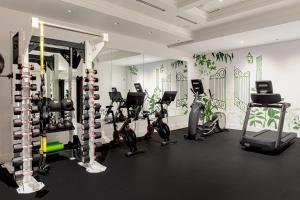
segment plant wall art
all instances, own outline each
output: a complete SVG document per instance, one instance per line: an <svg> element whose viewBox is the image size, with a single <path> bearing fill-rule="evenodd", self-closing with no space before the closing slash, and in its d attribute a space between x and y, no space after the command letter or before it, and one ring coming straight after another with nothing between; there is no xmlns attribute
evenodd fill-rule
<svg viewBox="0 0 300 200"><path fill-rule="evenodd" d="M216 52L218 53L211 53L211 56L201 53L192 55L194 60L195 60L195 67L198 67L199 70L202 75L209 76L213 71L217 69L216 62L223 62L227 64L228 63L232 62L232 61L234 58L234 54L232 53ZM210 56L211 57L213 58L211 60Z"/></svg>
<svg viewBox="0 0 300 200"><path fill-rule="evenodd" d="M214 61L208 58L209 57L205 54L195 54L194 53L193 58L195 61L195 68L196 66L199 70L200 74L207 76L211 74L212 71L216 70L217 67L216 66Z"/></svg>
<svg viewBox="0 0 300 200"><path fill-rule="evenodd" d="M212 53L213 58L215 58L215 60L219 62L223 62L227 63L232 62L233 58L234 58L234 54L232 53L228 53L218 52L216 53Z"/></svg>
<svg viewBox="0 0 300 200"><path fill-rule="evenodd" d="M152 95L148 96L147 99L148 106L147 110L151 113L155 112L158 108L159 110L159 107L157 103L155 102L158 102L160 100L161 90L159 88L155 88L155 89Z"/></svg>
<svg viewBox="0 0 300 200"><path fill-rule="evenodd" d="M277 129L278 127L278 121L280 118L280 112L278 109L270 108L265 108L259 109L261 108L254 108L256 109L252 109L250 114L249 121L249 125L252 127L261 127L266 128L266 127L270 128L274 128Z"/></svg>
<svg viewBox="0 0 300 200"><path fill-rule="evenodd" d="M136 66L134 65L130 66L128 66L128 70L131 75L138 75L138 70Z"/></svg>

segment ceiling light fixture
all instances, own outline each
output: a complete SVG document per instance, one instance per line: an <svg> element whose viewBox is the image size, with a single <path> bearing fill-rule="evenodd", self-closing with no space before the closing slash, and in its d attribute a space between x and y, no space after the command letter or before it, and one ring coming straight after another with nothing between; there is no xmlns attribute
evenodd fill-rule
<svg viewBox="0 0 300 200"><path fill-rule="evenodd" d="M151 35L152 35L153 32L149 31L148 34Z"/></svg>
<svg viewBox="0 0 300 200"><path fill-rule="evenodd" d="M242 39L240 42L240 44L244 44L245 43Z"/></svg>
<svg viewBox="0 0 300 200"><path fill-rule="evenodd" d="M118 22L114 22L114 25L119 25L121 23Z"/></svg>
<svg viewBox="0 0 300 200"><path fill-rule="evenodd" d="M73 11L69 9L68 8L67 12L70 13Z"/></svg>
<svg viewBox="0 0 300 200"><path fill-rule="evenodd" d="M222 3L223 1L224 0L220 0L218 1Z"/></svg>

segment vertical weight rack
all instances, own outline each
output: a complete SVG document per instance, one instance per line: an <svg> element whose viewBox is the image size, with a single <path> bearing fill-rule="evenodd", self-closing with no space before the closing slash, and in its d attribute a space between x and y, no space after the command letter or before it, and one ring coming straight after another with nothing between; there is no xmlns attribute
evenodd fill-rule
<svg viewBox="0 0 300 200"><path fill-rule="evenodd" d="M101 99L100 98L99 94L95 94L94 91L99 91L99 86L95 84L98 82L98 78L96 78L97 70L94 69L92 62L104 46L106 40L108 40L107 35L104 35L103 42L95 45L92 45L90 41L85 41L85 53L86 57L84 65L84 72L82 72L86 74L85 80L86 84L83 88L85 93L84 98L83 108L84 112L82 117L83 123L84 134L82 136L82 140L85 142L81 149L82 157L82 163L78 163L82 166L86 168L87 172L92 173L99 173L105 171L107 168L96 161L96 147L100 145L97 139L101 138L101 133L99 130L101 127L101 123L96 121L100 118L100 107L102 106L94 101Z"/></svg>
<svg viewBox="0 0 300 200"><path fill-rule="evenodd" d="M39 125L39 118L35 118L33 115L39 112L38 106L34 104L36 97L30 93L35 90L37 89L37 86L31 82L37 78L32 75L33 66L28 64L26 65L18 64L18 70L20 70L20 74L16 74L16 80L20 82L15 85L15 91L20 94L15 95L14 101L16 105L14 107L14 114L16 117L13 121L13 133L14 143L13 147L14 157L12 161L14 169L14 176L17 183L19 187L17 188L18 193L30 193L38 191L44 187L44 184L36 181L32 175L39 169L33 166L39 163L38 162L40 157L38 153L34 154L32 150L35 147L39 145L39 143L33 141L33 138L39 137L39 128L35 127Z"/></svg>
<svg viewBox="0 0 300 200"><path fill-rule="evenodd" d="M82 159L83 163L94 163L96 159L96 155L95 150L97 146L100 146L100 143L97 143L96 140L101 138L101 133L99 130L101 127L101 123L96 121L101 118L100 111L101 105L95 101L100 99L99 94L95 94L96 91L99 91L99 86L94 84L98 82L98 78L96 78L97 71L93 69L89 70L87 68L86 72L86 76L84 79L86 83L83 88L85 93L84 98L84 113L82 117L84 134L82 135L82 139L84 143L82 150Z"/></svg>
<svg viewBox="0 0 300 200"><path fill-rule="evenodd" d="M32 25L36 28L40 28L40 40L44 34L44 27L53 28L67 31L72 32L83 34L95 37L97 39L102 37L102 42L96 42L96 44L92 44L92 41L85 41L85 57L83 65L84 65L84 69L83 73L85 73L85 70L89 70L93 68L92 66L92 62L99 53L103 48L105 44L108 40L108 34L104 33L105 34L98 34L83 30L55 24L47 22L41 21L37 18L32 18ZM89 159L81 160L85 162L79 162L80 165L86 168L87 172L92 173L99 173L105 171L106 167L97 162L95 156L95 134L94 130L97 124L94 119L93 126L92 123L92 119L88 119L88 124L92 126L91 129L88 130L89 133L88 148L87 145L84 145L80 148L82 149L86 147L85 151L82 151L82 153L88 152L88 158L85 154L85 158ZM91 113L93 114L89 113L89 117L95 114L95 112ZM94 104L92 99L88 104ZM40 46L43 46L43 41L41 41ZM42 56L41 55L41 61L43 60ZM93 111L96 109L90 109ZM42 55L42 50L40 54ZM77 133L74 134L77 135Z"/></svg>
<svg viewBox="0 0 300 200"><path fill-rule="evenodd" d="M41 39L39 44L41 49L41 73L43 74L44 70L43 66L44 62L44 27L53 28L62 30L91 36L97 39L102 38L102 41L92 45L90 41L86 41L85 46L85 50L84 69L92 69L92 61L102 49L108 40L108 34L99 34L88 31L41 21L37 18L32 18L31 24L25 24L20 31L13 38L13 57L14 69L16 67L20 70L20 74L17 74L19 82L15 85L16 93L14 100L13 114L15 115L12 125L12 131L14 142L14 157L12 161L12 165L14 170L13 174L17 184L18 184L17 192L25 194L36 192L44 188L44 184L42 182L38 182L34 177L35 170L41 170L37 167L33 167L35 163L40 160L39 152L34 149L39 146L43 146L42 137L40 142L35 142L34 139L42 135L40 121L40 116L35 116L39 111L38 107L34 104L41 99L30 92L37 89L35 84L32 84L33 78L32 74L33 67L29 63L28 51L29 49L29 43L33 32L33 28L40 29ZM96 110L94 106L88 114L88 125L93 127L87 131L88 135L88 147L94 147L88 149L88 153L89 161L81 164L91 173L97 173L105 171L106 167L96 162L95 158L95 140L101 137L100 132L95 132L96 126L100 126L95 120L99 118L99 114L95 113ZM89 104L95 106L94 100L98 98L92 98ZM92 97L98 97L91 90ZM75 131L77 136L77 128Z"/></svg>

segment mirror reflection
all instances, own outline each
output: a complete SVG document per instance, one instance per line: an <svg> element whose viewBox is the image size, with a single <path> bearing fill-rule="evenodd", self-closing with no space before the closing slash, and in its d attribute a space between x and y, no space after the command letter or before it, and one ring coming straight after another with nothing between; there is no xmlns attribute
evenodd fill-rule
<svg viewBox="0 0 300 200"><path fill-rule="evenodd" d="M182 115L187 114L188 109L187 100L188 93L187 70L187 64L185 61L168 59L139 53L115 49L106 48L98 55L94 61L95 68L102 72L98 74L101 84L100 91L102 108L113 103L109 93L115 90L121 93L122 98L126 98L127 92L132 91L134 92L138 89L135 87L138 82L141 85L142 89L146 94L143 110L146 110L152 113L153 112L160 109L158 104L155 103L162 98L165 91L178 91L175 100L168 107L168 115L171 116ZM118 110L118 102L113 102L116 103L113 109ZM104 108L102 116L105 116L105 110Z"/></svg>

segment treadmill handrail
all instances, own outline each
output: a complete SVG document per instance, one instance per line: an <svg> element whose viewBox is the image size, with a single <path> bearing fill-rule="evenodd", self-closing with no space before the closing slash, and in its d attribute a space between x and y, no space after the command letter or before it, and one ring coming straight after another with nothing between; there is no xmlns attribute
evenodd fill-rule
<svg viewBox="0 0 300 200"><path fill-rule="evenodd" d="M282 135L284 124L286 112L287 106L288 105L284 104L281 109L280 117L279 121L278 132L277 142L276 140L275 148L277 149L278 147L281 143Z"/></svg>
<svg viewBox="0 0 300 200"><path fill-rule="evenodd" d="M285 107L287 108L291 106L291 105L290 103L282 102L277 103L273 104L262 104L250 102L249 105L250 103L250 107L260 107L275 108L280 108Z"/></svg>
<svg viewBox="0 0 300 200"><path fill-rule="evenodd" d="M251 110L251 103L248 103L246 112L244 121L242 130L242 134L240 140L241 142L246 134L248 125L248 123L249 119Z"/></svg>

